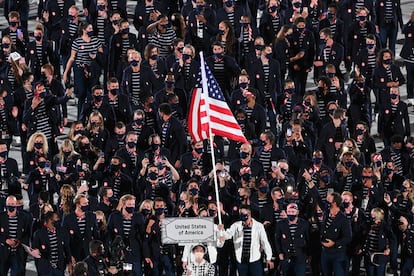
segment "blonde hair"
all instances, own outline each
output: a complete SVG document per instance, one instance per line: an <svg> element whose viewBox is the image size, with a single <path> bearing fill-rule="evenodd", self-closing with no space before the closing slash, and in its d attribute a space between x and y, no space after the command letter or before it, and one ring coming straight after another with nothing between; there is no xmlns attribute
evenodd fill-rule
<svg viewBox="0 0 414 276"><path fill-rule="evenodd" d="M381 223L384 219L385 215L384 211L380 208L376 207L377 208L372 209L372 211L370 212L375 214L375 218L381 221Z"/></svg>
<svg viewBox="0 0 414 276"><path fill-rule="evenodd" d="M131 200L136 200L136 197L130 194L126 194L124 195L120 198L117 208L116 209L116 210L121 211L124 206L126 202L126 201Z"/></svg>
<svg viewBox="0 0 414 276"><path fill-rule="evenodd" d="M73 187L68 184L64 184L61 188L60 191L63 214L66 215L72 212L72 208L73 204L72 199L75 194Z"/></svg>
<svg viewBox="0 0 414 276"><path fill-rule="evenodd" d="M100 230L105 230L107 225L107 223L105 215L101 210L97 210L96 212L95 210L95 214L96 218L99 214L99 216L102 216L102 226L101 228L103 229L97 229Z"/></svg>
<svg viewBox="0 0 414 276"><path fill-rule="evenodd" d="M71 157L78 154L74 151L74 146L71 140L67 138L62 142L61 148L60 146L58 157L60 161L60 162L62 165L64 161L64 157L63 148L70 148L71 152L71 154L69 156Z"/></svg>
<svg viewBox="0 0 414 276"><path fill-rule="evenodd" d="M139 212L143 212L142 211L144 204L149 204L151 207L151 214L155 213L154 212L153 208L154 204L154 202L153 201L149 199L146 199L142 201L139 207Z"/></svg>
<svg viewBox="0 0 414 276"><path fill-rule="evenodd" d="M41 137L43 141L43 146L42 151L43 149L43 154L47 155L48 151L48 144L46 136L41 132L35 132L30 136L28 141L26 150L29 152L34 150L34 146L35 140L39 137Z"/></svg>
<svg viewBox="0 0 414 276"><path fill-rule="evenodd" d="M98 117L100 120L99 131L105 130L104 129L104 120L102 114L98 111L94 110L89 116L87 126L86 128L89 130L91 129L91 121L93 117Z"/></svg>

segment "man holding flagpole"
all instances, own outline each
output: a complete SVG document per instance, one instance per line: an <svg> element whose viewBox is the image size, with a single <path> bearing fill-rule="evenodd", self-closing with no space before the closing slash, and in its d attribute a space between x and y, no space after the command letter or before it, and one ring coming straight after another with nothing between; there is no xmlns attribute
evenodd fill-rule
<svg viewBox="0 0 414 276"><path fill-rule="evenodd" d="M193 90L188 119L188 129L193 141L200 141L209 138L212 155L212 164L216 164L213 145L213 136L215 135L227 138L235 141L239 141L243 143L248 143L232 112L228 106L224 96L218 84L204 60L203 52L200 52L201 70L201 78ZM216 170L213 169L215 189L218 208L218 213L219 225L221 221L219 198L219 193Z"/></svg>

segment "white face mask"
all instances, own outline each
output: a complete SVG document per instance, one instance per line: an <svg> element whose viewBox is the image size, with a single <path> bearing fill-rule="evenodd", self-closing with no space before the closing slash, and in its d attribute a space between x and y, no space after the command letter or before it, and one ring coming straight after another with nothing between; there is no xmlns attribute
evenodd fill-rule
<svg viewBox="0 0 414 276"><path fill-rule="evenodd" d="M201 262L204 257L204 253L202 252L194 252L195 259L197 262Z"/></svg>

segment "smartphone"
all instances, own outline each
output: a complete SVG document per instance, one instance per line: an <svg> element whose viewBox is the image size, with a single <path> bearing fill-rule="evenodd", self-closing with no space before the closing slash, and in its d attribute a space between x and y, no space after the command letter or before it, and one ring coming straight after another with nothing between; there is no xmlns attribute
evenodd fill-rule
<svg viewBox="0 0 414 276"><path fill-rule="evenodd" d="M99 157L102 158L105 156L104 152L101 151L99 154Z"/></svg>
<svg viewBox="0 0 414 276"><path fill-rule="evenodd" d="M21 37L22 31L21 29L17 29L17 34L18 38L20 35Z"/></svg>
<svg viewBox="0 0 414 276"><path fill-rule="evenodd" d="M81 180L81 186L87 186L88 184L87 185L87 180Z"/></svg>
<svg viewBox="0 0 414 276"><path fill-rule="evenodd" d="M46 172L49 172L51 170L51 166L50 162L46 162L45 169Z"/></svg>
<svg viewBox="0 0 414 276"><path fill-rule="evenodd" d="M286 133L287 137L291 137L292 133L292 132L291 128L288 128Z"/></svg>
<svg viewBox="0 0 414 276"><path fill-rule="evenodd" d="M271 164L272 167L276 167L277 165L277 161L272 161Z"/></svg>

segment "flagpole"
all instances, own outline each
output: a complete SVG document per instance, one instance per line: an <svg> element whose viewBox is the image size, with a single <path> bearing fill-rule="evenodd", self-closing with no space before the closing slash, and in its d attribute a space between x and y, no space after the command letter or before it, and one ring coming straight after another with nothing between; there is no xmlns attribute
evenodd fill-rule
<svg viewBox="0 0 414 276"><path fill-rule="evenodd" d="M219 192L217 180L216 164L213 144L213 137L211 129L211 123L208 124L209 128L209 137L210 143L211 153L213 168L213 174L214 180L215 190L217 205L217 212L219 224L222 224L221 211L219 196ZM210 107L209 103L209 99L208 95L207 98L204 93L208 93L208 89L206 73L205 68L203 52L201 50L200 55L201 67L202 91L203 91L201 94L206 104L206 110L207 116L210 122L209 107Z"/></svg>

